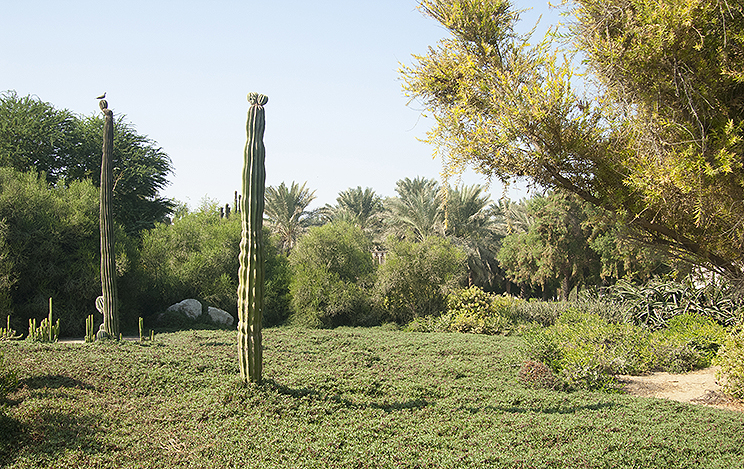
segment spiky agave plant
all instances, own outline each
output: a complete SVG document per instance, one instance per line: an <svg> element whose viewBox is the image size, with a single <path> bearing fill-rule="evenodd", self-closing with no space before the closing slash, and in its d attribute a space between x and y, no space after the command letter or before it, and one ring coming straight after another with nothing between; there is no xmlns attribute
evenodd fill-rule
<svg viewBox="0 0 744 469"><path fill-rule="evenodd" d="M103 144L100 189L100 241L101 261L102 303L103 323L98 333L98 339L107 337L114 338L119 337L119 322L117 306L117 297L116 272L114 244L114 228L112 204L113 180L112 168L113 164L113 112L107 108L107 101L103 99L98 103L104 115Z"/></svg>
<svg viewBox="0 0 744 469"><path fill-rule="evenodd" d="M246 128L247 133L242 180L242 194L240 210L242 226L242 237L240 245L240 257L238 299L238 353L241 377L244 382L260 383L262 378L262 318L264 302L264 258L262 232L265 184L265 150L263 139L265 124L264 105L269 101L267 96L251 92L247 97L251 105L248 114Z"/></svg>

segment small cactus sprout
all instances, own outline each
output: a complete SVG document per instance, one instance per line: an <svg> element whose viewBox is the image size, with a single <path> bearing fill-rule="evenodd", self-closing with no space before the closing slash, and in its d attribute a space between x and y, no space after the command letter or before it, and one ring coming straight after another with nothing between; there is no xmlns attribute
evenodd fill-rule
<svg viewBox="0 0 744 469"><path fill-rule="evenodd" d="M93 313L86 318L86 329L85 340L84 338L85 343L90 343L94 342L96 337L94 329L94 318Z"/></svg>
<svg viewBox="0 0 744 469"><path fill-rule="evenodd" d="M52 297L49 300L49 310L48 317L42 320L42 321L37 328L36 319L29 319L29 331L27 339L34 341L45 342L55 342L58 340L60 327L59 318L55 325L52 321Z"/></svg>
<svg viewBox="0 0 744 469"><path fill-rule="evenodd" d="M104 116L103 145L100 184L100 240L101 262L101 274L103 305L102 311L103 315L103 323L98 333L98 338L110 337L115 338L119 336L119 322L117 306L118 301L117 294L115 254L114 247L114 226L112 204L113 182L113 139L114 133L113 112L107 108L107 101L102 99L99 103Z"/></svg>
<svg viewBox="0 0 744 469"><path fill-rule="evenodd" d="M16 333L16 331L11 328L11 324L10 315L7 315L7 328L0 328L0 341L9 340L17 340L23 337L21 335Z"/></svg>
<svg viewBox="0 0 744 469"><path fill-rule="evenodd" d="M239 259L238 318L238 351L241 379L246 383L250 382L258 384L262 381L262 319L264 300L264 258L262 232L265 185L265 149L263 141L265 126L264 106L268 101L268 97L255 93L250 93L247 98L251 105L248 112L246 129L247 133L242 180L242 195L239 212L241 216L242 234Z"/></svg>

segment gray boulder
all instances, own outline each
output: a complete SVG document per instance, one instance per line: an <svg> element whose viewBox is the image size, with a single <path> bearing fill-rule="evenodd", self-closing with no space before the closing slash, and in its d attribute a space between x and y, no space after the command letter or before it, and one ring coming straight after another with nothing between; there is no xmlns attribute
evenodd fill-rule
<svg viewBox="0 0 744 469"><path fill-rule="evenodd" d="M211 319L215 324L230 326L233 324L234 320L233 316L229 313L221 309L209 306L207 312Z"/></svg>
<svg viewBox="0 0 744 469"><path fill-rule="evenodd" d="M184 315L190 319L195 320L202 314L202 304L198 300L194 299L186 299L167 308L165 312L176 312L180 313Z"/></svg>

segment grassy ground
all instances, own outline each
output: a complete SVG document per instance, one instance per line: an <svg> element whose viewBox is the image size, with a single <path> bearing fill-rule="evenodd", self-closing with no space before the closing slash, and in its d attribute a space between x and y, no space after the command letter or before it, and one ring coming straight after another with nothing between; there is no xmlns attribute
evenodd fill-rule
<svg viewBox="0 0 744 469"><path fill-rule="evenodd" d="M744 456L744 414L661 400L633 398L625 395L582 392L568 393L524 388L518 381L520 338L449 334L408 333L381 329L302 330L281 328L265 330L265 384L243 388L238 381L235 332L193 331L157 335L154 343L66 344L1 343L0 350L19 372L22 384L0 411L0 466L11 468L116 468L205 467L224 468L503 467L610 468L614 467L715 468L741 467Z"/></svg>

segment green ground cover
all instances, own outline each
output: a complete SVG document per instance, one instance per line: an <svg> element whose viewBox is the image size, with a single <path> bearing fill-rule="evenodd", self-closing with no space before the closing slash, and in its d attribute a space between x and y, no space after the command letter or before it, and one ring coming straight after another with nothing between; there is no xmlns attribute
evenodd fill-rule
<svg viewBox="0 0 744 469"><path fill-rule="evenodd" d="M10 468L125 468L194 467L236 468L491 467L520 468L564 467L610 468L615 467L718 468L740 467L744 457L744 414L676 402L589 391L567 392L526 388L518 379L523 341L522 337L405 332L383 328L321 330L274 328L265 330L264 385L244 387L239 383L235 332L198 330L157 335L153 343L42 344L23 341L0 343L6 362L17 371L20 385L0 406L0 466Z"/></svg>

